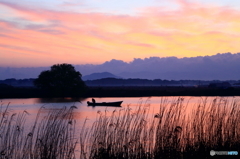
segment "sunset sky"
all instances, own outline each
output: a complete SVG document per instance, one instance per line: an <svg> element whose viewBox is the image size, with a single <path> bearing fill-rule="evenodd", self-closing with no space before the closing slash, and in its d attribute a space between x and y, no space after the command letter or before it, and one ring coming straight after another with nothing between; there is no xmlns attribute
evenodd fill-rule
<svg viewBox="0 0 240 159"><path fill-rule="evenodd" d="M0 66L9 67L26 67L49 66L58 63L85 64L99 64L112 59L122 60L126 62L130 62L135 58L146 58L154 56L161 57L175 56L180 58L212 55L229 52L234 53L240 52L240 0L130 0L23 0L19 1L15 0L0 0Z"/></svg>

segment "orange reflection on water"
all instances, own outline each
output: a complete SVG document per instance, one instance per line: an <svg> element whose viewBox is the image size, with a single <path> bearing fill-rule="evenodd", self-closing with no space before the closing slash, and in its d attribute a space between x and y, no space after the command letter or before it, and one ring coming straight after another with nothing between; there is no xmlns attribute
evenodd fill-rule
<svg viewBox="0 0 240 159"><path fill-rule="evenodd" d="M93 98L98 102L106 102L123 101L122 107L109 107L99 106L101 107L95 106L96 107L87 106L87 101L91 101L91 98L60 98L42 99L38 98L18 99L0 99L0 105L2 105L1 110L3 111L9 103L8 109L9 113L21 113L19 112L27 111L29 115L26 116L27 119L25 124L30 125L35 120L37 113L41 107L45 107L44 108L41 113L43 116L47 114L49 110L54 110L60 109L64 107L69 108L72 106L76 106L77 109L74 109L74 117L77 123L77 127L81 127L86 118L89 126L94 122L99 115L98 111L99 112L105 113L110 116L115 109L116 111L120 110L124 108L131 108L133 113L140 107L138 106L146 107L150 110L148 110L149 114L148 115L150 119L155 115L159 113L159 108L165 105L170 105L176 103L180 98L182 103L183 108L185 108L184 112L188 115L190 115L193 109L197 108L198 104L209 104L216 98L221 98L219 97L141 97L143 98L135 97L127 97L121 98L117 97L115 98ZM230 101L234 99L239 101L240 97L223 97Z"/></svg>

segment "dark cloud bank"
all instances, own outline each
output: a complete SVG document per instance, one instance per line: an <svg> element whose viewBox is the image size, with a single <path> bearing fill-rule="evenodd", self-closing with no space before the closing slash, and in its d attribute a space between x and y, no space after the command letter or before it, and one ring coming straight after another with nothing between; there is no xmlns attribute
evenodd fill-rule
<svg viewBox="0 0 240 159"><path fill-rule="evenodd" d="M85 65L75 65L76 70L80 71L83 76L88 75L92 73L103 72L109 72L115 75L119 76L123 78L132 78L155 79L180 80L190 79L193 80L240 80L240 53L235 54L227 53L210 56L203 56L187 58L166 57L162 58L158 57L153 57L142 59L135 58L132 62L128 63L124 62L120 60L111 60L99 65L93 65L89 64ZM22 79L27 78L36 78L41 71L49 69L49 67L22 68L0 67L0 80L10 78Z"/></svg>

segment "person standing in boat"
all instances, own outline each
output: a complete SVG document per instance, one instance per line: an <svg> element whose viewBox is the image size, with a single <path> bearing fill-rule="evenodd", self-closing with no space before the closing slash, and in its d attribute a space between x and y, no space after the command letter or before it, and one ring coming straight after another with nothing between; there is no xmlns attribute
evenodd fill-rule
<svg viewBox="0 0 240 159"><path fill-rule="evenodd" d="M92 103L95 104L96 102L94 98L92 98Z"/></svg>

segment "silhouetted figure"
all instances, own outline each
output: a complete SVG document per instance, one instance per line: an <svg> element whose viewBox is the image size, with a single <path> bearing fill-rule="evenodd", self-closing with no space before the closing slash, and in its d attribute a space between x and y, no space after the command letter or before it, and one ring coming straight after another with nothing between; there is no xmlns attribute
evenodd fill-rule
<svg viewBox="0 0 240 159"><path fill-rule="evenodd" d="M93 98L92 97L92 102L95 103L96 103L95 99Z"/></svg>

